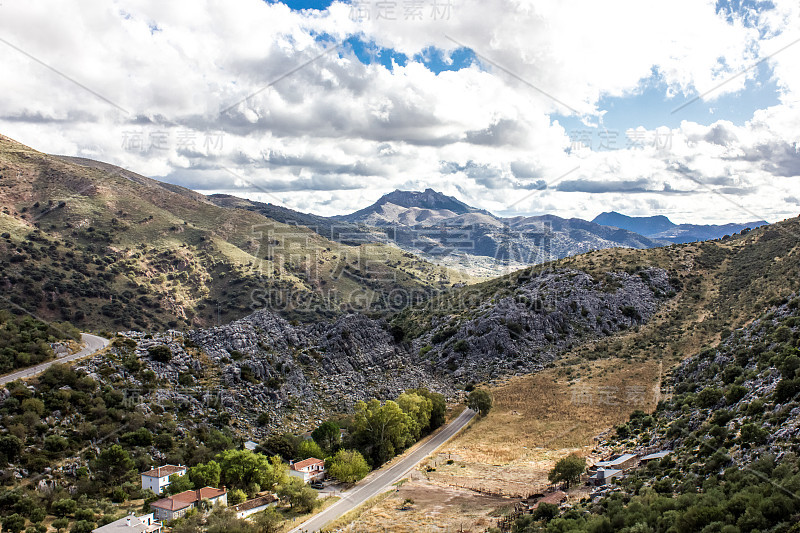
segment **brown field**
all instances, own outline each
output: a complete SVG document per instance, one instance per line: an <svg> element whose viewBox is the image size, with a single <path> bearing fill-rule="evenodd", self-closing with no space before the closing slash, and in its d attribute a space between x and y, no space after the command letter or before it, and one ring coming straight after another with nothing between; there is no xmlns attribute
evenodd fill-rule
<svg viewBox="0 0 800 533"><path fill-rule="evenodd" d="M510 496L526 496L547 488L547 473L557 460L571 453L587 456L591 463L595 436L628 419L629 414L636 409L652 411L657 403L660 365L654 361L636 362L614 358L595 361L573 366L569 378L564 368L551 368L537 374L514 378L493 389L494 407L487 417L474 423L442 449L440 454L427 462L436 471L426 472L431 482Z"/></svg>
<svg viewBox="0 0 800 533"><path fill-rule="evenodd" d="M445 532L482 531L495 524L496 518L521 498L543 491L548 487L547 474L557 460L571 453L586 456L590 463L609 451L595 449L593 437L628 419L630 413L637 409L652 411L657 403L661 366L658 362L612 358L547 369L537 374L514 378L492 388L494 407L487 417L474 422L435 455L427 459L400 490L362 510L352 523L337 530L348 532ZM588 493L585 486L570 490L570 500L578 501ZM409 510L400 510L406 497L415 501Z"/></svg>
<svg viewBox="0 0 800 533"><path fill-rule="evenodd" d="M348 533L400 533L435 532L440 533L461 532L482 532L487 528L495 525L499 510L513 506L516 500L478 494L471 491L438 486L428 482L417 472L411 480L364 512L354 522L336 530ZM414 503L403 508L406 499L412 499Z"/></svg>

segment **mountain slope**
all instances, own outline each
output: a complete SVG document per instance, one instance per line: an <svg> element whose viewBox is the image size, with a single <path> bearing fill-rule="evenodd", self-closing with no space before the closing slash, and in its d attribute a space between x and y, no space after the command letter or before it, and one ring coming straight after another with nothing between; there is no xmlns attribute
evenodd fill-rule
<svg viewBox="0 0 800 533"><path fill-rule="evenodd" d="M675 224L663 215L644 217L631 217L615 212L604 212L594 218L592 222L631 231L655 239L664 240L675 243L682 243L709 240L738 233L747 228L752 229L768 224L763 220L744 223L730 223L722 225L711 225Z"/></svg>
<svg viewBox="0 0 800 533"><path fill-rule="evenodd" d="M346 246L324 238L305 227L282 224L255 212L220 207L193 191L153 180L106 163L45 155L5 137L0 137L0 259L3 306L35 313L46 320L67 319L82 327L117 329L201 326L241 317L265 305L293 318L333 317L344 310L381 311L466 280L464 276L433 265L395 248L379 244Z"/></svg>

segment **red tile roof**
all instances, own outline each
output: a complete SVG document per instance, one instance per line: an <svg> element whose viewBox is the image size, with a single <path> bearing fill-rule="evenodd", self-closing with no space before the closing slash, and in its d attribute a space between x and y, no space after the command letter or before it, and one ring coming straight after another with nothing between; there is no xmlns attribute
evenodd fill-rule
<svg viewBox="0 0 800 533"><path fill-rule="evenodd" d="M237 505L233 506L234 511L238 512L252 509L275 502L278 499L273 495L270 494L249 500Z"/></svg>
<svg viewBox="0 0 800 533"><path fill-rule="evenodd" d="M187 467L181 466L169 465L165 465L140 474L143 476L159 478L168 476L185 471Z"/></svg>
<svg viewBox="0 0 800 533"><path fill-rule="evenodd" d="M208 487L195 490L190 490L179 493L167 498L162 499L152 503L151 506L172 511L183 509L203 499L214 499L226 494L227 490Z"/></svg>
<svg viewBox="0 0 800 533"><path fill-rule="evenodd" d="M311 457L311 458L306 459L292 464L291 467L293 470L297 471L312 465L319 464L324 465L324 460L319 459Z"/></svg>

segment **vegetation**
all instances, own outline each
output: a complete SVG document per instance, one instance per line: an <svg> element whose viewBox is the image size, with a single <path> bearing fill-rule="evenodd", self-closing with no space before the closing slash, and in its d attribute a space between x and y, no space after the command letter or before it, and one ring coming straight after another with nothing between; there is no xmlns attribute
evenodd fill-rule
<svg viewBox="0 0 800 533"><path fill-rule="evenodd" d="M570 455L558 461L548 475L548 480L552 483L564 483L567 488L579 481L580 477L586 469L586 459L575 455Z"/></svg>
<svg viewBox="0 0 800 533"><path fill-rule="evenodd" d="M0 310L0 373L6 373L15 369L35 365L55 357L49 343L60 341L80 341L80 332L68 322L60 322L46 323L27 315L15 315L6 310Z"/></svg>
<svg viewBox="0 0 800 533"><path fill-rule="evenodd" d="M491 409L493 400L490 393L484 389L475 389L468 395L467 402L467 406L478 413L482 417L486 416Z"/></svg>
<svg viewBox="0 0 800 533"><path fill-rule="evenodd" d="M370 468L363 456L358 451L341 449L337 452L327 464L328 474L332 477L344 483L354 483L364 478L369 473Z"/></svg>

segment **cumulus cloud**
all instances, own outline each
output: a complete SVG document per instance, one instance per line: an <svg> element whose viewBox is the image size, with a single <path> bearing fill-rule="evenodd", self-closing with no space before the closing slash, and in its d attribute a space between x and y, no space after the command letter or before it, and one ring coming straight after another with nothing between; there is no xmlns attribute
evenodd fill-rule
<svg viewBox="0 0 800 533"><path fill-rule="evenodd" d="M354 211L394 188L436 188L478 206L505 214L553 213L588 218L609 208L634 214L673 213L682 221L750 219L750 211L771 220L790 215L797 205L788 199L800 172L797 126L800 117L797 36L798 7L786 0L733 14L718 12L714 1L680 0L671 3L622 0L612 2L500 0L489 5L473 0L454 1L450 13L406 21L399 6L395 18L353 20L352 5L338 1L323 11L293 11L281 3L239 0L222 4L208 0L142 1L73 0L61 3L58 10L43 0L0 5L0 57L5 69L0 81L0 132L47 152L96 158L205 192L229 192L328 215ZM678 127L640 132L669 140L658 145L599 152L576 147L553 113L592 123L602 120L601 98L638 94L647 80L658 79L679 100L710 90L703 100L742 90L756 74L749 66L771 53L767 63L780 91L780 104L757 111L751 120L738 126L723 119L709 126L686 121ZM364 64L343 40L355 37L412 57L452 59L451 54L465 44L473 49L479 60L459 70L435 72L416 59L387 68L379 63Z"/></svg>

